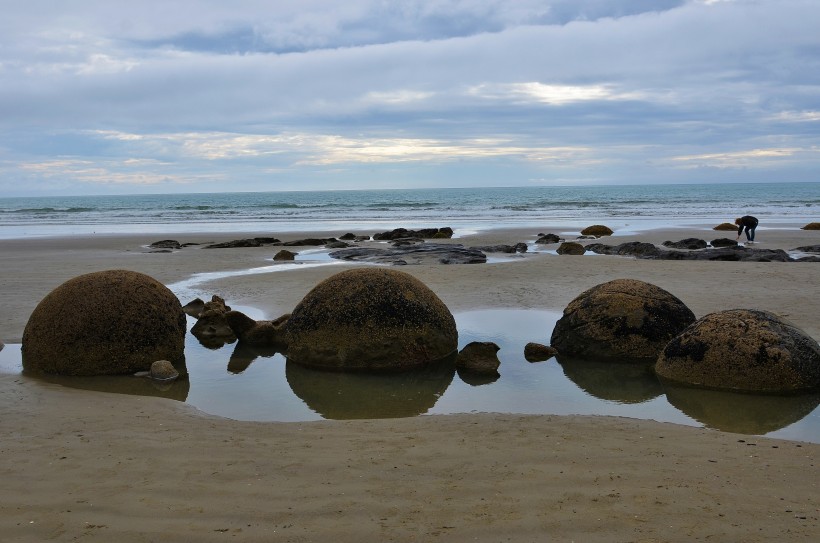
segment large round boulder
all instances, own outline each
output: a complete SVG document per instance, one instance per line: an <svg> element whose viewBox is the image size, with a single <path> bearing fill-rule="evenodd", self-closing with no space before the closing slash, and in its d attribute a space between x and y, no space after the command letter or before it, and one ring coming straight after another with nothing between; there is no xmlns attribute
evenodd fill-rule
<svg viewBox="0 0 820 543"><path fill-rule="evenodd" d="M695 320L694 314L681 300L657 286L634 279L617 279L596 286L582 293L568 304L554 328L551 338L551 344L562 355L599 360L634 362L655 361L660 352L669 341Z"/></svg>
<svg viewBox="0 0 820 543"><path fill-rule="evenodd" d="M766 311L745 309L733 309L706 315L681 332L666 345L655 367L656 374L665 380L703 388L763 393L787 393L820 389L820 347L816 341L794 325L772 313Z"/></svg>
<svg viewBox="0 0 820 543"><path fill-rule="evenodd" d="M458 335L454 318L443 302L425 285L410 274L383 268L361 268L338 273L320 283L306 295L293 311L286 326L287 360L307 366L344 371L376 370L394 371L423 366L451 354L457 349Z"/></svg>
<svg viewBox="0 0 820 543"><path fill-rule="evenodd" d="M56 288L39 303L27 321L22 340L23 369L38 373L79 376L127 374L150 370L152 363L158 360L183 361L186 318L179 301L169 289L151 277L137 272L122 270L109 270L82 275L69 280Z"/></svg>

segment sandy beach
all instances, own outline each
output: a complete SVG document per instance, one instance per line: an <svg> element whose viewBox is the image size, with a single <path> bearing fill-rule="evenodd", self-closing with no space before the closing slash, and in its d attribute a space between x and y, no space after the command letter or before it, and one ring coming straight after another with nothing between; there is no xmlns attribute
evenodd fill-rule
<svg viewBox="0 0 820 543"><path fill-rule="evenodd" d="M3 541L320 541L330 538L339 541L813 541L820 538L820 503L816 463L820 445L740 435L657 422L608 417L527 416L504 414L435 415L403 419L293 423L240 422L209 416L179 402L68 389L16 375L0 374L0 432L3 456L0 531ZM430 287L453 311L486 308L561 309L585 289L616 278L635 278L652 283L676 295L699 317L711 312L736 308L765 309L788 319L814 338L820 338L817 316L820 287L818 263L656 261L607 256L561 256L545 253L520 255L500 264L402 266ZM27 318L43 297L65 280L90 271L124 268L145 273L168 285L183 281L198 273L240 271L268 265L278 248L203 249L201 244L250 237L254 234L169 234L0 240L2 256L0 342L20 343ZM338 264L276 273L218 277L199 286L230 304L258 308L270 319L290 311L317 282L352 265ZM758 229L756 248L787 249L820 243L820 235L797 224ZM734 238L734 233L703 228L654 230L599 240L612 245L634 240L661 244L664 240ZM544 225L536 229L490 230L450 241L472 246L533 241L539 232L559 232ZM146 246L163 238L198 244L170 253L149 252ZM345 232L259 233L287 240L341 235Z"/></svg>

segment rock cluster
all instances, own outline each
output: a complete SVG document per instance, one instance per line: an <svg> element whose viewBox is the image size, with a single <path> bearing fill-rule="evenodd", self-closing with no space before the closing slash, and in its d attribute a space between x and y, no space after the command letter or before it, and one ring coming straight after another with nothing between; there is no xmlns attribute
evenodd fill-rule
<svg viewBox="0 0 820 543"><path fill-rule="evenodd" d="M27 322L22 339L23 366L26 371L63 375L101 375L130 374L149 370L153 362L163 359L181 363L183 359L186 318L179 301L169 289L154 279L141 273L125 270L108 270L82 275L69 280L56 288L39 303Z"/></svg>

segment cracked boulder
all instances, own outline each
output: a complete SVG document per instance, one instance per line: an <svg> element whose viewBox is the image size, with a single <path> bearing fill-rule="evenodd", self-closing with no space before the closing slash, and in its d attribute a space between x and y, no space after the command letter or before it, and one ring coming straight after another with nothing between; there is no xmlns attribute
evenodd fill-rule
<svg viewBox="0 0 820 543"><path fill-rule="evenodd" d="M706 315L688 327L666 345L655 367L656 374L664 380L701 388L760 393L794 393L820 389L820 347L817 342L793 324L770 312L750 309L733 309Z"/></svg>
<svg viewBox="0 0 820 543"><path fill-rule="evenodd" d="M566 306L562 316L556 324L551 337L551 345L563 355L589 359L630 362L654 362L666 344L696 319L694 314L681 300L657 286L635 279L617 279L596 286L582 293Z"/></svg>

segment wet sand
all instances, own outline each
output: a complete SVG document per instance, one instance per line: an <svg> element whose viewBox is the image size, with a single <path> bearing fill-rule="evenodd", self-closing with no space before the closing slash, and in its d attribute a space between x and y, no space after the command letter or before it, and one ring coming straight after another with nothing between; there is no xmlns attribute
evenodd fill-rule
<svg viewBox="0 0 820 543"><path fill-rule="evenodd" d="M4 541L221 541L228 537L243 541L417 541L686 541L710 539L721 541L816 540L820 533L816 461L820 445L745 436L670 424L609 417L524 416L500 414L442 415L372 421L289 423L249 423L209 417L175 401L73 390L14 375L0 375L0 431L3 459L0 528ZM512 257L504 264L402 266L427 284L451 309L524 308L559 310L586 288L625 276L654 283L677 296L698 315L733 308L765 309L786 317L814 338L820 337L817 313L820 287L818 263L782 263L651 261L602 256L562 256L545 253ZM247 234L103 236L1 241L2 264L0 341L19 344L27 318L41 298L65 280L90 271L121 268L144 272L169 285L185 280L195 273L235 271L270 265L277 248L213 249L191 246L172 253L147 253L144 246L163 238L198 243L253 237ZM272 318L291 310L316 283L350 265L337 265L222 278L197 285L204 293L220 295L230 304L256 307ZM758 247L787 249L819 243L819 234L793 227L758 229ZM657 243L694 236L709 240L735 234L704 229L650 231L600 240L613 245L635 239ZM535 240L536 233L555 231L546 226L538 229L488 231L454 242L477 245ZM282 240L341 235L343 231L278 235Z"/></svg>

